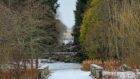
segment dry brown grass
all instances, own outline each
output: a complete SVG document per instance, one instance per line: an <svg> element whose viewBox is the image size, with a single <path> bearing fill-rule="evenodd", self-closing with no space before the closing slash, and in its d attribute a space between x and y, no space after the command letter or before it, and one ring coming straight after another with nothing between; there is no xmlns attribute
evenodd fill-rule
<svg viewBox="0 0 140 79"><path fill-rule="evenodd" d="M110 71L118 70L121 65L120 65L119 61L113 60L104 61L106 62L102 63L102 61L98 60L86 60L82 62L82 70L86 71L90 71L90 65L92 64L96 64L103 67L105 69L103 70Z"/></svg>
<svg viewBox="0 0 140 79"><path fill-rule="evenodd" d="M28 78L31 79L35 79L37 75L37 70L35 69L30 69L26 70L18 71L18 75L20 79ZM16 77L17 77L17 73L14 72L17 70L9 70L11 71L1 72L0 73L0 79L12 79Z"/></svg>

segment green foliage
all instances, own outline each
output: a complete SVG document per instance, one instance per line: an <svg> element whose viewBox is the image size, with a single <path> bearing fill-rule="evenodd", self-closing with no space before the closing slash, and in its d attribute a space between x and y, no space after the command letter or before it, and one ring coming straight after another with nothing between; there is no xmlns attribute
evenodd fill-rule
<svg viewBox="0 0 140 79"><path fill-rule="evenodd" d="M99 42L102 42L99 40L103 37L100 36L102 32L101 33L102 28L106 26L107 25L106 22L107 19L104 18L107 16L107 13L104 12L106 8L105 7L103 2L105 1L101 0L103 1L99 0L92 0L92 1L89 8L88 9L85 13L84 16L83 23L80 30L81 33L80 38L81 45L85 48L87 53L89 54L87 55L91 58L94 58L99 57L97 56L102 54L97 51L103 49L100 46Z"/></svg>

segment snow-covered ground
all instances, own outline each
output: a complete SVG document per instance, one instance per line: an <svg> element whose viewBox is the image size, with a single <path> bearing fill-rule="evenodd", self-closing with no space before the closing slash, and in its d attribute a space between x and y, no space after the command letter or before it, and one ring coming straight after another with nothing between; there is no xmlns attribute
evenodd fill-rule
<svg viewBox="0 0 140 79"><path fill-rule="evenodd" d="M81 65L79 64L73 63L69 63L57 62L58 63L54 63L42 64L43 66L47 65L45 66L49 66L49 70L52 71L62 70L73 69L80 69L81 67Z"/></svg>
<svg viewBox="0 0 140 79"><path fill-rule="evenodd" d="M90 72L81 71L80 67L81 69L81 65L80 64L72 63L52 63L48 64L45 65L48 65L51 72L51 74L48 79L93 79L89 76L90 74Z"/></svg>
<svg viewBox="0 0 140 79"><path fill-rule="evenodd" d="M48 79L93 79L88 75L90 75L90 71L88 72L83 71L79 68L81 68L81 65L76 63L66 63L59 62L55 63L46 63L48 64L44 63L40 64L44 66L49 66L49 70L51 71L50 77L49 75ZM135 73L131 71L123 72L113 72L103 71L103 75L106 76L104 75L108 76L106 75L111 76L117 76L117 79L136 79L136 77ZM140 74L139 72L138 74Z"/></svg>
<svg viewBox="0 0 140 79"><path fill-rule="evenodd" d="M62 70L54 71L49 78L50 79L93 79L88 75L91 73L82 71L79 69L65 69L67 70Z"/></svg>
<svg viewBox="0 0 140 79"><path fill-rule="evenodd" d="M110 72L104 71L103 74L104 75L116 76L117 78L118 79L135 79L136 78L135 73L131 71L123 72Z"/></svg>

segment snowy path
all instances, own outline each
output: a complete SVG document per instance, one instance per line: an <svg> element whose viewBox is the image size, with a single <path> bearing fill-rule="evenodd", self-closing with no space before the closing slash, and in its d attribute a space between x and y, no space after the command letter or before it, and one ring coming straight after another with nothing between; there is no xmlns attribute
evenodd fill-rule
<svg viewBox="0 0 140 79"><path fill-rule="evenodd" d="M69 70L61 70L55 71L51 74L53 75L48 78L50 79L91 79L90 75L89 77L89 72L84 72L79 69L71 69Z"/></svg>
<svg viewBox="0 0 140 79"><path fill-rule="evenodd" d="M53 63L55 64L50 64L49 66L51 70L53 70L50 77L48 78L51 79L93 79L89 76L90 72L85 72L80 70L80 66L81 67L79 64L67 63ZM56 69L53 69L54 68Z"/></svg>

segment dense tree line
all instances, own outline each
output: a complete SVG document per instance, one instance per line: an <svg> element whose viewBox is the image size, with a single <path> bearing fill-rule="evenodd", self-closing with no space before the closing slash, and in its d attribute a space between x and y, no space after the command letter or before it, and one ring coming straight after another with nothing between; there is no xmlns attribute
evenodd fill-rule
<svg viewBox="0 0 140 79"><path fill-rule="evenodd" d="M140 25L140 21L139 17L140 11L140 0L91 0L85 5L87 6L83 13L84 13L82 22L80 22L80 40L79 38L81 46L84 48L89 57L90 58L94 58L104 60L117 59L129 64L140 64L140 62L137 61L140 56L139 51L140 53Z"/></svg>
<svg viewBox="0 0 140 79"><path fill-rule="evenodd" d="M79 37L80 39L80 27L82 23L84 13L86 9L87 5L87 3L91 0L87 1L89 0L77 0L76 6L76 10L74 11L75 15L75 24L73 28L73 34L72 34L74 37L74 46L75 46L73 51L78 52L82 50L80 44Z"/></svg>
<svg viewBox="0 0 140 79"><path fill-rule="evenodd" d="M62 22L56 19L56 12L58 5L56 2L58 1L56 0L0 0L0 60L0 70L5 69L2 67L6 67L5 65L7 64L14 65L17 70L21 70L20 69L23 65L25 70L27 68L26 64L30 62L31 64L31 68L33 68L33 59L36 59L36 67L38 67L38 57L39 59L42 55L42 53L57 51L59 50L60 42L61 37L59 36L63 34L62 33L64 26ZM18 76L19 71L16 72L17 78L15 79L20 79Z"/></svg>

